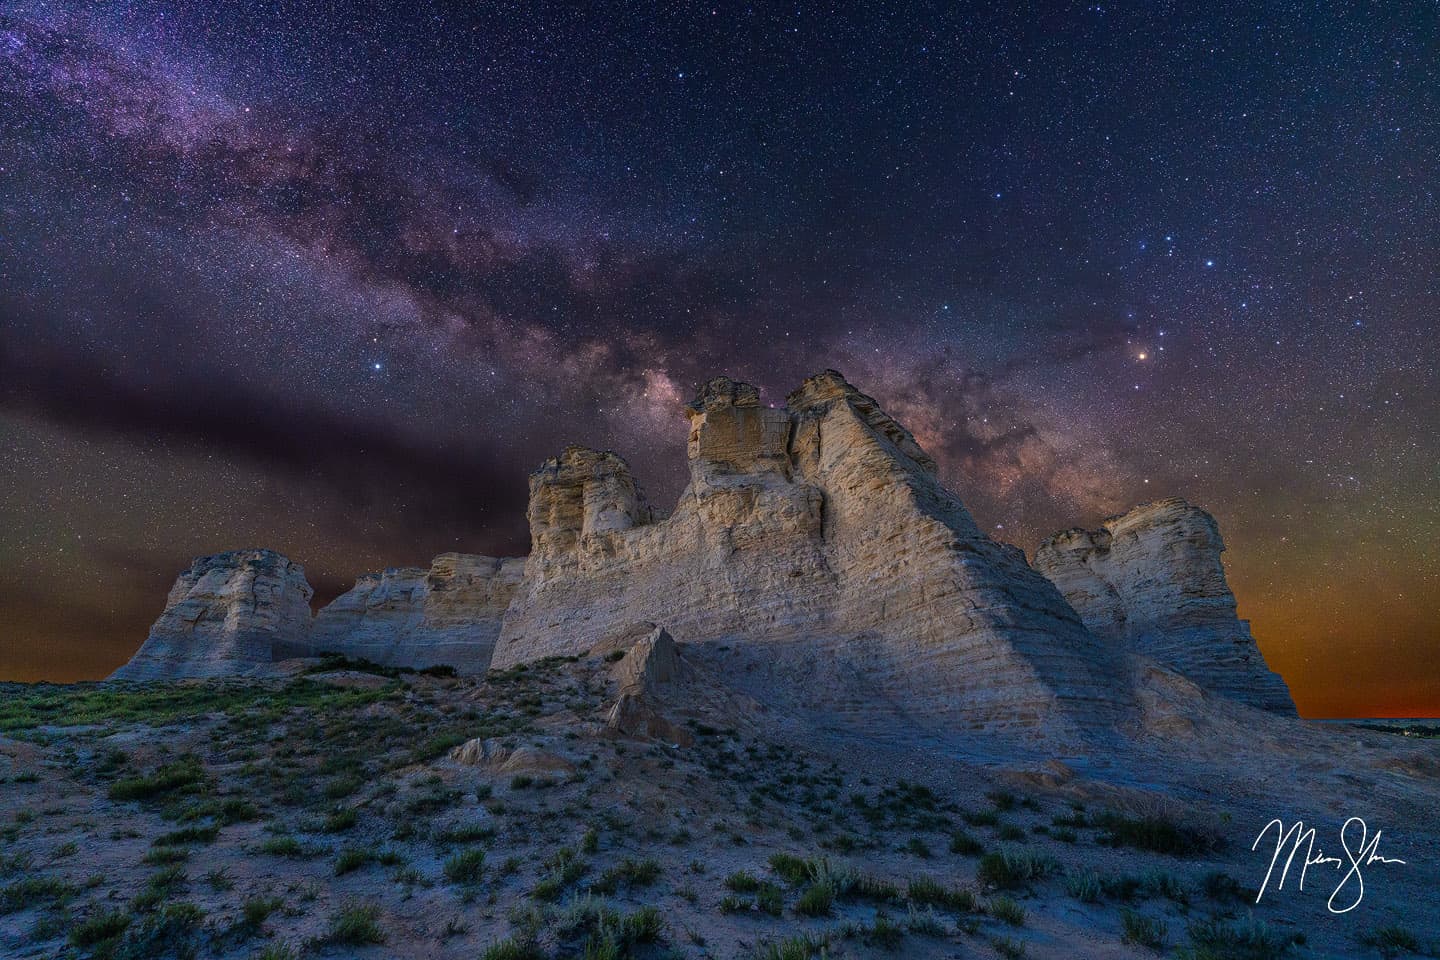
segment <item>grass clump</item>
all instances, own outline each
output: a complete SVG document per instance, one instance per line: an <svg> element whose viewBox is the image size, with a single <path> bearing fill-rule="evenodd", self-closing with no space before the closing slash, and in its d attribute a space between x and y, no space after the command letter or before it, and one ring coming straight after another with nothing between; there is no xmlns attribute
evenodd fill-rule
<svg viewBox="0 0 1440 960"><path fill-rule="evenodd" d="M0 916L24 910L45 901L62 900L70 895L72 891L70 885L56 878L37 876L27 876L0 889Z"/></svg>
<svg viewBox="0 0 1440 960"><path fill-rule="evenodd" d="M169 797L177 794L199 792L206 783L206 776L198 758L191 754L162 766L148 776L122 778L112 784L108 792L110 799L119 801L150 800Z"/></svg>
<svg viewBox="0 0 1440 960"><path fill-rule="evenodd" d="M1187 930L1188 943L1177 950L1175 956L1181 960L1273 960L1286 956L1303 937L1301 934L1280 934L1259 920L1231 923L1217 917L1213 917L1190 924Z"/></svg>
<svg viewBox="0 0 1440 960"><path fill-rule="evenodd" d="M72 945L79 947L91 947L104 942L117 939L131 923L131 916L123 910L112 910L92 916L70 930L68 939Z"/></svg>
<svg viewBox="0 0 1440 960"><path fill-rule="evenodd" d="M991 899L987 906L987 912L996 919L1012 926L1019 927L1024 925L1026 916L1025 910L1017 901L1010 897L1002 895Z"/></svg>
<svg viewBox="0 0 1440 960"><path fill-rule="evenodd" d="M799 935L780 941L762 943L752 954L752 960L808 960L812 958L824 956L827 948L826 940L806 935Z"/></svg>
<svg viewBox="0 0 1440 960"><path fill-rule="evenodd" d="M1054 872L1059 867L1053 859L1025 850L1018 850L1013 848L987 853L981 858L977 868L977 878L983 885L999 889L1019 889Z"/></svg>
<svg viewBox="0 0 1440 960"><path fill-rule="evenodd" d="M951 853L963 856L976 857L981 856L984 852L984 846L980 841L964 831L957 831L950 837L949 848Z"/></svg>
<svg viewBox="0 0 1440 960"><path fill-rule="evenodd" d="M1422 954L1422 946L1418 938L1409 930L1397 924L1391 923L1371 930L1358 937L1360 944L1377 949L1383 957L1390 958L1408 954Z"/></svg>
<svg viewBox="0 0 1440 960"><path fill-rule="evenodd" d="M1096 841L1108 846L1127 847L1179 857L1187 857L1208 852L1219 844L1199 831L1185 826L1173 819L1162 815L1149 815L1134 817L1111 811L1095 817L1095 825L1103 829Z"/></svg>
<svg viewBox="0 0 1440 960"><path fill-rule="evenodd" d="M1158 952L1163 949L1168 935L1168 926L1163 921L1145 916L1129 908L1123 908L1120 913L1122 929L1122 942L1149 948Z"/></svg>
<svg viewBox="0 0 1440 960"><path fill-rule="evenodd" d="M974 895L969 889L948 887L932 878L922 877L911 881L908 885L906 896L914 904L938 907L957 912L973 912L977 904Z"/></svg>
<svg viewBox="0 0 1440 960"><path fill-rule="evenodd" d="M376 860L376 853L371 848L350 846L342 849L337 857L335 867L335 876L341 876L362 868Z"/></svg>
<svg viewBox="0 0 1440 960"><path fill-rule="evenodd" d="M443 873L449 881L459 884L475 884L484 876L485 852L477 848L471 848L458 853L448 858L443 865Z"/></svg>
<svg viewBox="0 0 1440 960"><path fill-rule="evenodd" d="M358 903L345 906L333 917L324 939L326 943L338 945L359 946L385 943L386 936L379 923L381 910L378 905L371 903Z"/></svg>
<svg viewBox="0 0 1440 960"><path fill-rule="evenodd" d="M815 917L823 917L832 915L835 892L832 886L825 882L815 882L805 889L796 904L795 910L800 916Z"/></svg>

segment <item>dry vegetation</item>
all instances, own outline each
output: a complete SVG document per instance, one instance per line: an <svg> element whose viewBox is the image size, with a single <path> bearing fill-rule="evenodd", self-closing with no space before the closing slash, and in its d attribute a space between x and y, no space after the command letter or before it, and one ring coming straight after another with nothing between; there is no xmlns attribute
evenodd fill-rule
<svg viewBox="0 0 1440 960"><path fill-rule="evenodd" d="M1217 835L1176 820L1001 789L962 798L841 764L759 736L691 719L691 748L597 736L606 693L593 663L566 658L477 680L353 669L273 682L217 682L133 687L8 687L0 707L0 774L0 954L123 958L363 956L521 958L989 956L1257 958L1312 955L1296 929L1267 922L1240 881L1214 867ZM454 763L449 750L474 736L548 745L572 758L564 771L501 772ZM1376 927L1351 943L1357 955L1419 954L1430 947L1403 927Z"/></svg>

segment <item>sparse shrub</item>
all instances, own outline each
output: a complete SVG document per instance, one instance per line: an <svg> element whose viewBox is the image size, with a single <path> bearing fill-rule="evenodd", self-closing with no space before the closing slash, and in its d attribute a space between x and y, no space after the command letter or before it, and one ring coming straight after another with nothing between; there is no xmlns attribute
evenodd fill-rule
<svg viewBox="0 0 1440 960"><path fill-rule="evenodd" d="M78 947L90 947L108 940L117 939L132 922L129 914L121 910L111 910L90 917L70 930L69 939L72 944Z"/></svg>
<svg viewBox="0 0 1440 960"><path fill-rule="evenodd" d="M1374 929L1360 936L1359 941L1363 945L1375 948L1386 958L1398 957L1404 954L1417 954L1422 952L1421 944L1417 937L1407 929L1397 924L1392 923Z"/></svg>
<svg viewBox="0 0 1440 960"><path fill-rule="evenodd" d="M205 773L197 757L187 755L171 763L162 766L149 776L123 778L114 782L108 792L110 799L119 801L148 800L179 793L196 792L205 782Z"/></svg>
<svg viewBox="0 0 1440 960"><path fill-rule="evenodd" d="M465 850L450 857L443 863L443 871L446 878L452 882L462 884L472 884L478 882L484 874L485 851L477 848Z"/></svg>
<svg viewBox="0 0 1440 960"><path fill-rule="evenodd" d="M753 892L758 889L762 881L747 871L735 871L725 879L724 884L727 888L738 893L744 893Z"/></svg>
<svg viewBox="0 0 1440 960"><path fill-rule="evenodd" d="M772 855L769 861L771 868L779 877L792 886L800 886L810 879L811 869L808 861L800 857L783 852Z"/></svg>
<svg viewBox="0 0 1440 960"><path fill-rule="evenodd" d="M982 843L964 831L957 831L951 835L949 846L950 852L959 855L973 857L981 856L984 852L984 847Z"/></svg>
<svg viewBox="0 0 1440 960"><path fill-rule="evenodd" d="M998 955L1008 960L1021 960L1026 954L1026 949L1023 943L1008 937L997 937L992 938L990 942Z"/></svg>
<svg viewBox="0 0 1440 960"><path fill-rule="evenodd" d="M335 866L335 875L339 876L347 874L363 867L373 862L377 857L371 848L350 846L343 848L338 855Z"/></svg>
<svg viewBox="0 0 1440 960"><path fill-rule="evenodd" d="M0 916L20 911L48 900L59 900L69 896L72 891L70 885L57 878L31 875L24 877L0 889Z"/></svg>
<svg viewBox="0 0 1440 960"><path fill-rule="evenodd" d="M358 821L358 811L351 807L339 807L332 811L326 818L323 825L324 832L329 833L343 832L354 827Z"/></svg>
<svg viewBox="0 0 1440 960"><path fill-rule="evenodd" d="M378 905L371 903L358 903L345 906L333 916L325 940L330 944L357 946L384 943L387 937L379 924L380 910Z"/></svg>
<svg viewBox="0 0 1440 960"><path fill-rule="evenodd" d="M142 859L144 863L155 865L165 865L185 862L189 857L189 851L182 847L156 847L148 852Z"/></svg>
<svg viewBox="0 0 1440 960"><path fill-rule="evenodd" d="M1025 922L1025 910L1017 901L1010 897L1002 895L991 899L987 906L987 912L998 920L1016 927L1023 926Z"/></svg>
<svg viewBox="0 0 1440 960"><path fill-rule="evenodd" d="M1302 936L1298 934L1282 935L1258 920L1231 924L1217 916L1190 924L1187 930L1188 944L1176 951L1176 957L1182 960L1274 960L1285 956Z"/></svg>
<svg viewBox="0 0 1440 960"><path fill-rule="evenodd" d="M783 892L777 885L767 882L762 882L755 892L756 907L762 912L772 916L779 917L783 911Z"/></svg>
<svg viewBox="0 0 1440 960"><path fill-rule="evenodd" d="M1026 840L1026 835L1024 830L1013 824L1003 824L997 831L997 836L999 840L1010 842L1022 842Z"/></svg>
<svg viewBox="0 0 1440 960"><path fill-rule="evenodd" d="M1222 871L1212 871L1205 874L1201 880L1201 888L1206 897L1212 900L1223 903L1236 902L1250 902L1253 898L1234 877Z"/></svg>
<svg viewBox="0 0 1440 960"><path fill-rule="evenodd" d="M664 925L659 910L653 906L645 906L626 916L621 923L619 938L623 944L627 945L656 943L662 936Z"/></svg>
<svg viewBox="0 0 1440 960"><path fill-rule="evenodd" d="M259 845L259 852L269 855L291 858L298 858L306 856L307 852L300 842L294 837L289 835L281 835L266 839Z"/></svg>
<svg viewBox="0 0 1440 960"><path fill-rule="evenodd" d="M924 912L918 911L912 904L906 922L906 926L909 931L919 935L940 938L946 937L949 931L946 925L932 908L927 907Z"/></svg>
<svg viewBox="0 0 1440 960"><path fill-rule="evenodd" d="M511 937L492 944L481 953L480 960L545 960L544 954L532 938L521 938Z"/></svg>
<svg viewBox="0 0 1440 960"><path fill-rule="evenodd" d="M1006 849L985 854L977 866L977 877L982 884L1001 889L1017 889L1044 877L1056 869L1057 865L1053 859L1024 850Z"/></svg>
<svg viewBox="0 0 1440 960"><path fill-rule="evenodd" d="M827 941L807 935L799 935L781 941L762 943L752 955L753 960L811 960L811 958L824 956Z"/></svg>
<svg viewBox="0 0 1440 960"><path fill-rule="evenodd" d="M189 827L165 833L155 838L152 842L153 847L174 846L193 843L208 844L215 840L219 831L219 826L212 825L201 827Z"/></svg>
<svg viewBox="0 0 1440 960"><path fill-rule="evenodd" d="M1179 857L1186 857L1207 852L1219 845L1205 835L1163 815L1151 815L1132 817L1111 810L1097 817L1095 823L1105 831L1096 840L1108 846L1124 846Z"/></svg>
<svg viewBox="0 0 1440 960"><path fill-rule="evenodd" d="M1007 791L998 790L987 793L987 798L991 800L997 811L1007 812L1015 808L1017 800L1014 794Z"/></svg>
<svg viewBox="0 0 1440 960"><path fill-rule="evenodd" d="M866 939L888 950L896 950L904 936L904 929L898 924L883 910L878 910L867 934Z"/></svg>
<svg viewBox="0 0 1440 960"><path fill-rule="evenodd" d="M1150 948L1159 952L1164 946L1168 933L1168 926L1163 921L1145 916L1128 908L1123 908L1120 912L1122 928L1122 942Z"/></svg>
<svg viewBox="0 0 1440 960"><path fill-rule="evenodd" d="M931 851L929 847L921 837L912 837L906 844L904 848L905 852L923 859L929 859L932 855Z"/></svg>
<svg viewBox="0 0 1440 960"><path fill-rule="evenodd" d="M907 890L907 898L916 904L939 907L957 912L972 912L977 904L974 895L969 889L948 887L931 878L923 877L910 881Z"/></svg>
<svg viewBox="0 0 1440 960"><path fill-rule="evenodd" d="M253 928L260 928L271 914L278 910L284 904L280 898L271 897L252 896L242 902L242 917L245 924Z"/></svg>
<svg viewBox="0 0 1440 960"><path fill-rule="evenodd" d="M822 917L831 915L836 892L828 883L817 882L812 884L804 890L796 904L795 910L799 915L811 917Z"/></svg>
<svg viewBox="0 0 1440 960"><path fill-rule="evenodd" d="M1083 903L1097 903L1101 900L1102 892L1102 885L1100 877L1094 870L1083 869L1069 875L1066 880L1066 889L1068 894L1075 899Z"/></svg>

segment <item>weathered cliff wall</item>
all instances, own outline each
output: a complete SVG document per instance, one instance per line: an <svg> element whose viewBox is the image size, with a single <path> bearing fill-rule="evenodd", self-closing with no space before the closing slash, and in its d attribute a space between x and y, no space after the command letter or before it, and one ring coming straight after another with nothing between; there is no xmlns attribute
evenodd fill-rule
<svg viewBox="0 0 1440 960"><path fill-rule="evenodd" d="M873 696L900 698L917 716L988 729L1078 729L1114 723L1128 702L1106 648L1094 640L1050 582L1030 569L1020 552L985 538L960 502L936 480L933 463L904 428L834 371L809 378L781 410L762 406L755 388L722 378L710 381L688 408L690 481L671 517L657 523L620 457L572 446L531 477L532 551L495 648L494 667L585 649L619 625L638 620L660 621L682 642L744 640L794 671L821 658L857 678ZM837 710L865 709L831 690Z"/></svg>
<svg viewBox="0 0 1440 960"><path fill-rule="evenodd" d="M452 553L438 555L429 568L393 568L360 577L353 588L322 609L316 618L309 642L312 652L337 653L395 667L422 668L441 665L454 666L459 673L482 673L488 668L501 620L524 570L524 560Z"/></svg>
<svg viewBox="0 0 1440 960"><path fill-rule="evenodd" d="M1228 585L1220 557L1224 544L1213 516L1181 499L1168 499L1137 507L1104 523L1097 531L1069 530L1049 538L1036 550L1035 566L1056 584L1093 633L1111 642L1158 660L1206 689L1261 708L1294 715L1296 709L1282 678L1269 670L1245 621L1238 619L1235 599Z"/></svg>

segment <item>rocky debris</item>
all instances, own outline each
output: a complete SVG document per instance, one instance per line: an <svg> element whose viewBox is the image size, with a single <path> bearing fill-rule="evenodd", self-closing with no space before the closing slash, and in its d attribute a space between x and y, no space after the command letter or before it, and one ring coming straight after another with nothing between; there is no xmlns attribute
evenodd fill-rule
<svg viewBox="0 0 1440 960"><path fill-rule="evenodd" d="M451 553L438 555L429 568L393 568L360 577L353 588L318 613L309 643L315 653L337 653L391 667L423 668L448 664L461 673L482 673L487 669L501 620L523 572L524 560Z"/></svg>
<svg viewBox="0 0 1440 960"><path fill-rule="evenodd" d="M571 446L530 478L532 549L496 646L493 667L590 649L619 626L639 620L662 622L682 640L763 644L775 669L812 669L820 661L838 662L917 716L947 725L1053 733L1111 725L1123 714L1127 698L1106 648L1094 639L1052 584L1025 564L1023 555L984 536L954 494L941 487L931 461L907 430L832 370L806 380L781 409L762 405L756 388L721 377L707 382L687 409L690 481L671 516L659 520L645 503L625 461L616 455ZM801 689L795 695L825 701L836 691Z"/></svg>
<svg viewBox="0 0 1440 960"><path fill-rule="evenodd" d="M1092 632L1113 644L1160 662L1207 690L1265 709L1294 716L1296 710L1283 679L1269 670L1245 621L1238 619L1235 599L1226 580L1220 554L1225 548L1217 525L1210 513L1174 497L1137 507L1123 515L1106 520L1099 530L1069 530L1048 538L1037 549L1033 563L1058 586Z"/></svg>
<svg viewBox="0 0 1440 960"><path fill-rule="evenodd" d="M451 750L450 757L455 762L469 766L481 767L492 773L503 775L547 775L566 776L574 772L575 766L571 761L560 755L532 745L506 746L501 740L493 738L474 738Z"/></svg>
<svg viewBox="0 0 1440 960"><path fill-rule="evenodd" d="M305 650L311 622L310 600L313 594L301 565L273 551L249 548L197 558L172 586L165 609L137 654L110 677L117 680L138 680L265 675L274 672L273 662Z"/></svg>

